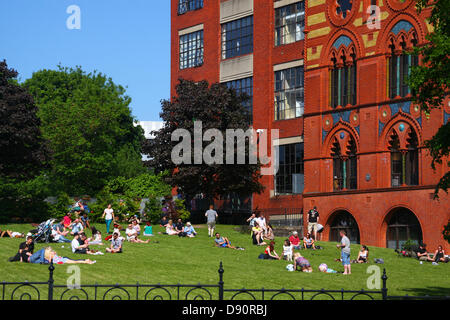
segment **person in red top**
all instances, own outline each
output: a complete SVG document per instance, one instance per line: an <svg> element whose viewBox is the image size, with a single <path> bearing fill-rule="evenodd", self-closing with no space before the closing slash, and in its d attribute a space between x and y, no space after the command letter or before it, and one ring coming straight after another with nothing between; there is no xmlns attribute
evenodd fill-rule
<svg viewBox="0 0 450 320"><path fill-rule="evenodd" d="M301 249L300 242L301 241L299 237L298 238L298 233L297 231L293 231L293 233L289 238L290 243L293 245L294 249L298 249L297 250Z"/></svg>

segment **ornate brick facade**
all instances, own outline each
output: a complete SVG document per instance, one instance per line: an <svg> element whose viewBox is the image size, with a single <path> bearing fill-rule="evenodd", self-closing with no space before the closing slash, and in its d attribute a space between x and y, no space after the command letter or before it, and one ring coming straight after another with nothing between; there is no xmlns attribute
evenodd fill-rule
<svg viewBox="0 0 450 320"><path fill-rule="evenodd" d="M284 45L275 46L275 7L297 2L286 0L253 0L251 12L246 11L244 15L253 14L253 125L255 129L279 129L280 140L285 138L302 137L304 142L304 194L274 195L274 178L265 175L261 182L267 187L263 194L253 196L253 208L303 208L306 223L306 212L315 205L320 213L320 223L325 225L324 240L333 239L332 231L341 226L335 217L349 216L356 229L360 243L384 247L395 242L392 238L414 237L415 230L414 221L418 222L422 239L432 250L439 244L450 250L441 233L450 216L450 208L447 194L441 193L439 202L431 198L435 184L448 168L441 165L435 173L430 166L431 160L423 146L423 141L432 137L439 127L450 118L448 100L442 110L434 110L428 118L410 102L410 93L400 95L400 88L393 87L389 78L390 66L403 50L416 43L420 45L431 28L426 22L427 11L417 14L412 1L376 0L379 11L379 29L371 17L370 0L305 0L305 39ZM226 1L233 9L237 0L205 0L203 8L178 15L177 10L179 0L171 0L172 35L171 64L171 94L179 77L195 80L220 81L221 63L221 22L225 21L220 11ZM287 120L274 120L274 66L300 60L304 63L304 116ZM202 66L179 70L179 31L199 24L203 24L204 40L204 59ZM404 170L398 186L393 187L392 158L393 138L398 140L399 158L409 150L412 137L417 141L417 181L406 181ZM342 105L332 106L333 90L331 80L333 69L355 67L355 101ZM340 148L343 163L348 159L347 151L351 143L355 149L355 176L351 184L357 188L349 188L345 183L336 189L335 148ZM351 76L348 83L353 86Z"/></svg>

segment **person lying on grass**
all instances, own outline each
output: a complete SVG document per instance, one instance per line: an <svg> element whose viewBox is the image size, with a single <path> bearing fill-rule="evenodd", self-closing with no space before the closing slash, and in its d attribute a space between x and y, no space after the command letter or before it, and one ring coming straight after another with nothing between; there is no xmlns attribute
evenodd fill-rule
<svg viewBox="0 0 450 320"><path fill-rule="evenodd" d="M265 258L264 259L280 260L281 259L278 255L274 249L275 243L274 241L271 241L269 245L266 248L264 254L265 254Z"/></svg>
<svg viewBox="0 0 450 320"><path fill-rule="evenodd" d="M125 231L127 236L127 240L130 242L137 243L147 243L151 240L147 239L146 241L144 241L138 238L138 233L136 229L134 228L132 224L129 224L127 229Z"/></svg>
<svg viewBox="0 0 450 320"><path fill-rule="evenodd" d="M53 261L53 263L60 264L92 264L96 262L89 259L72 260L72 259L66 257L58 256L56 252L50 247L46 247L38 251L29 257L28 262L38 264L48 264Z"/></svg>
<svg viewBox="0 0 450 320"><path fill-rule="evenodd" d="M0 230L0 237L20 238L24 238L26 236L22 233L18 232L14 232L10 230L8 230L4 231Z"/></svg>
<svg viewBox="0 0 450 320"><path fill-rule="evenodd" d="M305 258L299 253L294 253L294 270L298 270L303 272L307 272L309 273L313 271L309 261Z"/></svg>
<svg viewBox="0 0 450 320"><path fill-rule="evenodd" d="M231 243L228 239L228 238L220 236L219 232L218 234L217 232L215 235L215 246L217 247L228 248L237 249L237 247L231 245Z"/></svg>
<svg viewBox="0 0 450 320"><path fill-rule="evenodd" d="M122 241L119 237L119 235L116 231L113 235L110 248L106 248L106 251L110 253L122 253Z"/></svg>

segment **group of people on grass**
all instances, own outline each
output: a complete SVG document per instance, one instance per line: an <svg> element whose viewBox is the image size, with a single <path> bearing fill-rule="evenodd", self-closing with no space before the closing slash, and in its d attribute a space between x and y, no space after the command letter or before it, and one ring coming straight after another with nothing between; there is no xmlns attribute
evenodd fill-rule
<svg viewBox="0 0 450 320"><path fill-rule="evenodd" d="M293 270L312 272L311 262L295 250L314 250L321 248L314 243L317 236L319 215L315 207L308 213L309 221L307 234L301 240L297 231L293 231L290 237L284 240L281 256L276 252L273 229L262 215L254 214L247 219L251 228L252 240L254 245L266 245L265 252L259 255L260 259L293 261ZM103 245L102 233L94 227L90 227L87 212L82 212L82 217L76 217L73 221L69 212L60 222L53 225L51 230L53 241L61 243L71 243L71 249L74 254L100 255L104 253L89 247L93 245ZM109 253L122 253L123 242L126 240L133 243L150 243L149 239L144 241L139 238L141 234L140 220L134 215L125 230L126 238L121 235L121 224L115 223L114 211L109 204L101 216L105 219L108 236L103 240L111 242L105 251ZM8 260L33 263L48 263L52 261L59 264L68 263L84 263L91 264L96 262L89 259L71 259L67 257L58 256L50 246L34 252L33 236L27 236L26 241L20 244L17 254ZM341 240L337 247L341 252L340 258L335 260L341 262L344 267L344 274L351 274L351 263L367 263L369 259L369 249L364 244L361 247L356 260L350 260L350 241L344 229L340 231ZM214 246L222 248L229 248L239 250L245 249L232 244L229 238L222 236L219 232L214 233L216 222L219 217L212 204L205 214L209 237L214 237ZM189 221L184 225L180 217L175 224L163 213L160 226L165 228L165 235L177 235L181 237L195 237L197 233ZM421 244L417 253L418 260L434 262L446 262L446 257L443 249L440 245L433 255L427 252L425 244ZM8 230L0 231L0 236L19 237L25 237L20 233ZM152 225L147 221L144 231L144 236L153 236ZM322 263L318 269L323 272L332 273L337 273ZM92 230L92 237L88 238L84 230ZM113 223L113 232L109 231ZM73 236L72 240L67 238Z"/></svg>
<svg viewBox="0 0 450 320"><path fill-rule="evenodd" d="M167 220L167 219L166 215L161 219L161 223L160 226L165 228L165 234L170 235L176 235L180 237L187 237L191 238L196 237L197 233L195 229L190 222L188 222L184 225L181 218L179 218L175 224L174 224L172 219Z"/></svg>

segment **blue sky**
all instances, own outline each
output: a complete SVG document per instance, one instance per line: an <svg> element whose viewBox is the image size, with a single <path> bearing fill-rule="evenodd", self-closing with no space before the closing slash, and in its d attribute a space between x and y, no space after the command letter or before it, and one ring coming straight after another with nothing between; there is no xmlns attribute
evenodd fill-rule
<svg viewBox="0 0 450 320"><path fill-rule="evenodd" d="M160 100L169 98L170 92L170 1L140 0L0 0L0 60L7 59L8 66L18 70L20 82L31 77L33 72L42 69L55 69L60 62L64 66L73 67L79 64L87 72L97 70L112 78L115 83L127 87L127 93L132 99L131 107L134 116L139 120L159 120ZM71 14L65 12L70 5L77 5L81 12L81 28L72 30L67 28L66 23Z"/></svg>

